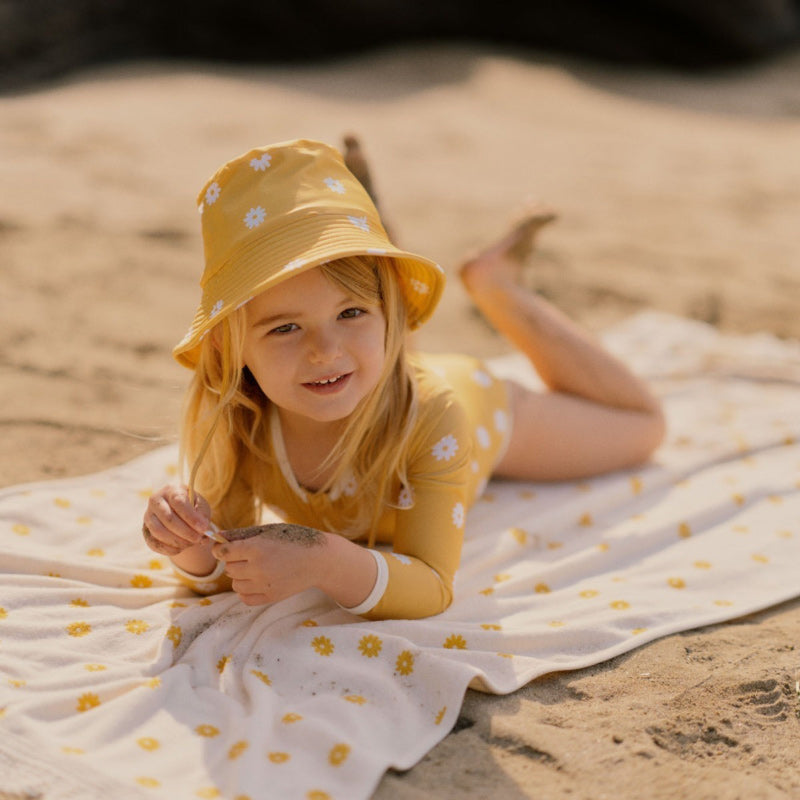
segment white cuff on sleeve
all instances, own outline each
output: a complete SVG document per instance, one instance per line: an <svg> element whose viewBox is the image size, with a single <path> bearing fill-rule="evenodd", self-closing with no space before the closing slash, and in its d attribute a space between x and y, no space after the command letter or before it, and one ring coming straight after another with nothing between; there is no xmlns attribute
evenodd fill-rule
<svg viewBox="0 0 800 800"><path fill-rule="evenodd" d="M375 583L367 598L358 605L354 607L346 607L339 604L341 608L353 614L358 615L366 614L374 608L384 595L388 582L388 566L384 556L377 550L370 549L367 551L372 554L376 562L378 572Z"/></svg>
<svg viewBox="0 0 800 800"><path fill-rule="evenodd" d="M193 574L182 569L173 563L172 566L176 573L189 580L199 583L205 583L215 581L223 574L225 567L225 561L218 561L214 570L210 573L206 575L199 575Z"/></svg>

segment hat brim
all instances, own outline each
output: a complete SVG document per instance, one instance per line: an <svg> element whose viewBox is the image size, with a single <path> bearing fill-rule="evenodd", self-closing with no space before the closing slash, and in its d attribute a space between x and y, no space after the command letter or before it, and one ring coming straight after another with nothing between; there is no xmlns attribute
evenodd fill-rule
<svg viewBox="0 0 800 800"><path fill-rule="evenodd" d="M197 365L203 339L214 326L232 312L260 293L290 278L328 262L351 256L381 256L391 259L395 264L398 282L406 302L409 328L415 329L430 317L439 301L445 284L444 271L434 261L397 248L389 243L383 231L374 231L360 219L321 214L290 221L284 225L279 236L266 236L254 239L231 260L236 262L224 265L208 278L203 287L202 299L187 334L173 350L173 355L180 364L192 369Z"/></svg>

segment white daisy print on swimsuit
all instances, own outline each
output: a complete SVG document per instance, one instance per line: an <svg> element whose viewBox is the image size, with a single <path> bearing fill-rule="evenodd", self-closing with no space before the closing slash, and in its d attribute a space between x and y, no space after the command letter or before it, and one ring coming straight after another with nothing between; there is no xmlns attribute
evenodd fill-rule
<svg viewBox="0 0 800 800"><path fill-rule="evenodd" d="M453 524L458 528L462 528L465 523L465 509L463 503L457 502L452 509L451 516Z"/></svg>
<svg viewBox="0 0 800 800"><path fill-rule="evenodd" d="M458 443L456 439L452 434L448 434L440 439L432 448L432 455L439 461L448 461L453 458L458 450Z"/></svg>
<svg viewBox="0 0 800 800"><path fill-rule="evenodd" d="M262 206L256 206L258 207L251 208L244 217L244 224L251 230L259 226L263 223L266 216L266 213Z"/></svg>
<svg viewBox="0 0 800 800"><path fill-rule="evenodd" d="M500 433L505 433L508 429L508 415L503 409L496 409L493 416L495 429Z"/></svg>
<svg viewBox="0 0 800 800"><path fill-rule="evenodd" d="M263 153L260 158L254 158L249 162L251 167L256 171L265 171L271 164L271 160L272 156L267 153Z"/></svg>
<svg viewBox="0 0 800 800"><path fill-rule="evenodd" d="M481 447L485 449L489 447L491 442L490 435L487 429L483 426L479 426L476 430L476 438L478 443Z"/></svg>
<svg viewBox="0 0 800 800"><path fill-rule="evenodd" d="M402 564L407 566L412 564L412 560L408 556L393 552L389 554Z"/></svg>
<svg viewBox="0 0 800 800"><path fill-rule="evenodd" d="M348 215L348 221L356 227L365 232L369 232L370 229L367 220L366 216L359 217Z"/></svg>
<svg viewBox="0 0 800 800"><path fill-rule="evenodd" d="M493 382L492 376L483 370L477 369L471 375L472 379L479 385L485 388L491 387Z"/></svg>
<svg viewBox="0 0 800 800"><path fill-rule="evenodd" d="M221 188L219 184L215 181L210 184L207 189L205 195L205 201L206 205L213 205L219 197L221 192Z"/></svg>
<svg viewBox="0 0 800 800"><path fill-rule="evenodd" d="M347 497L351 497L355 495L358 489L358 484L354 476L350 475L345 480L341 488L341 493Z"/></svg>
<svg viewBox="0 0 800 800"><path fill-rule="evenodd" d="M332 191L338 194L345 194L345 188L341 181L333 178L329 177L324 179L325 185Z"/></svg>
<svg viewBox="0 0 800 800"><path fill-rule="evenodd" d="M398 496L397 505L399 509L408 509L414 506L414 495L412 487L408 486L403 486Z"/></svg>

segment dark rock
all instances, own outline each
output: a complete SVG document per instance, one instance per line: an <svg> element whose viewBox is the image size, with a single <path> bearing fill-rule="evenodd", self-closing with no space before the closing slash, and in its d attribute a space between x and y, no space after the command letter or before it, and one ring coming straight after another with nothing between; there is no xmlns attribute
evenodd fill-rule
<svg viewBox="0 0 800 800"><path fill-rule="evenodd" d="M482 42L569 52L625 63L653 63L685 68L705 67L761 58L797 44L800 39L800 0L621 0L612 4L604 0L524 0L500 4L468 2L464 0L306 0L302 3L235 0L0 0L0 89L6 90L61 76L84 65L144 58L182 58L265 63L318 59L399 43L438 40Z"/></svg>

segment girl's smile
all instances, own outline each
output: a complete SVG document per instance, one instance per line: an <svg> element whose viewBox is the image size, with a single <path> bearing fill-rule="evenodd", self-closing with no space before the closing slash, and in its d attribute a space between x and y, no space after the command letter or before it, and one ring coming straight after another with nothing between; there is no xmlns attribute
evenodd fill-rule
<svg viewBox="0 0 800 800"><path fill-rule="evenodd" d="M313 269L289 279L255 297L246 307L247 329L244 348L244 361L264 393L276 406L284 422L307 427L310 422L338 422L349 416L360 402L379 382L384 361L385 319L381 307L358 300L326 277L320 269Z"/></svg>

